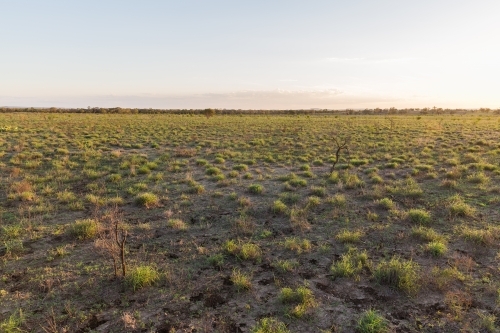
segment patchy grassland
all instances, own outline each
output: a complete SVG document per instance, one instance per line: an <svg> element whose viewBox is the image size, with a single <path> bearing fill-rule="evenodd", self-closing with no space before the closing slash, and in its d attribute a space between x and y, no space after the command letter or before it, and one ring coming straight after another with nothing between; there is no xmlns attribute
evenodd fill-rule
<svg viewBox="0 0 500 333"><path fill-rule="evenodd" d="M497 332L500 304L499 255L500 225L500 118L493 116L229 116L145 115L31 114L0 114L0 276L0 330L7 332L351 332ZM334 171L330 171L337 149L334 138L348 142L349 154L343 149Z"/></svg>

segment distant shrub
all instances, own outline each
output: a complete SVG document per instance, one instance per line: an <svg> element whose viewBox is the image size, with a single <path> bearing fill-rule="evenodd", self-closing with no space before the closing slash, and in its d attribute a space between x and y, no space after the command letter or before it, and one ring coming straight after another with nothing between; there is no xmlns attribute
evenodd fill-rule
<svg viewBox="0 0 500 333"><path fill-rule="evenodd" d="M260 194L264 191L264 187L262 185L258 184L253 184L248 187L248 191L253 194Z"/></svg>
<svg viewBox="0 0 500 333"><path fill-rule="evenodd" d="M188 225L180 219L170 219L169 221L168 219L167 226L169 227L176 230L186 230L188 229Z"/></svg>
<svg viewBox="0 0 500 333"><path fill-rule="evenodd" d="M444 255L447 251L447 247L445 243L441 241L432 241L425 246L425 250L433 256L438 257Z"/></svg>
<svg viewBox="0 0 500 333"><path fill-rule="evenodd" d="M408 293L413 294L417 292L419 288L418 282L419 280L419 268L418 264L412 261L403 260L398 257L394 257L388 261L384 260L375 267L373 274L378 283L390 285Z"/></svg>
<svg viewBox="0 0 500 333"><path fill-rule="evenodd" d="M87 239L91 239L96 237L99 230L99 224L97 220L91 219L85 219L83 220L76 220L71 227L71 234L76 238L82 240Z"/></svg>
<svg viewBox="0 0 500 333"><path fill-rule="evenodd" d="M469 217L474 215L475 213L475 209L466 203L464 201L461 196L457 194L457 195L452 196L448 201L449 213L450 211L451 216L457 217Z"/></svg>
<svg viewBox="0 0 500 333"><path fill-rule="evenodd" d="M152 285L159 280L159 274L156 268L152 266L146 265L142 265L144 266L139 266L132 269L126 276L125 280L127 285L131 287L134 291L138 289Z"/></svg>
<svg viewBox="0 0 500 333"><path fill-rule="evenodd" d="M145 193L140 194L136 197L135 201L137 205L149 208L156 206L159 204L159 198L154 194L149 192L145 192Z"/></svg>
<svg viewBox="0 0 500 333"><path fill-rule="evenodd" d="M360 231L353 231L345 230L340 231L335 237L339 242L344 243L355 243L359 242L361 238L364 234Z"/></svg>
<svg viewBox="0 0 500 333"><path fill-rule="evenodd" d="M410 209L408 212L409 219L414 223L422 224L426 224L430 223L431 217L429 212L425 210L421 209Z"/></svg>
<svg viewBox="0 0 500 333"><path fill-rule="evenodd" d="M378 199L377 204L381 207L387 209L393 209L395 206L394 202L389 198L384 198L379 200Z"/></svg>
<svg viewBox="0 0 500 333"><path fill-rule="evenodd" d="M370 309L362 314L357 324L356 330L360 333L385 333L389 331L388 321L384 317L380 315L374 310Z"/></svg>
<svg viewBox="0 0 500 333"><path fill-rule="evenodd" d="M275 318L270 317L266 317L261 319L258 323L251 331L253 333L290 333L290 331L289 331L284 323Z"/></svg>
<svg viewBox="0 0 500 333"><path fill-rule="evenodd" d="M277 214L281 214L285 213L288 209L288 208L285 203L284 204L281 200L278 200L274 201L271 208L272 212Z"/></svg>

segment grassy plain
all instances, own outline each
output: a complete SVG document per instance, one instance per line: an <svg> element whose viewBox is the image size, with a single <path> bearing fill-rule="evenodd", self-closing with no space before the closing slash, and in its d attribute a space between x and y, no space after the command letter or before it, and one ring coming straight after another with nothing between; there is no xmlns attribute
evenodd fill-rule
<svg viewBox="0 0 500 333"><path fill-rule="evenodd" d="M484 115L408 116L247 116L120 115L0 113L0 332L469 332L497 332L500 303L500 140L500 117ZM336 149L334 138L348 142L349 155L343 150L334 171L330 172Z"/></svg>

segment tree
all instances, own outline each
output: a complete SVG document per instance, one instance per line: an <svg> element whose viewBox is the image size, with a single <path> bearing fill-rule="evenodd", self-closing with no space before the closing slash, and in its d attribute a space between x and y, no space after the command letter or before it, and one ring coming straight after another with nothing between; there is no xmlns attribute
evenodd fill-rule
<svg viewBox="0 0 500 333"><path fill-rule="evenodd" d="M105 224L104 229L99 238L95 242L95 249L103 255L112 259L115 277L118 277L118 261L120 263L122 274L125 278L126 272L126 263L125 254L126 252L125 245L128 234L128 230L127 226L123 221L121 214L119 212L116 206L103 217Z"/></svg>
<svg viewBox="0 0 500 333"><path fill-rule="evenodd" d="M208 109L203 110L203 114L208 118L209 118L215 115L216 111L217 110L210 108L206 108Z"/></svg>
<svg viewBox="0 0 500 333"><path fill-rule="evenodd" d="M330 172L333 172L336 165L339 161L342 150L346 151L348 156L350 155L349 152L349 146L348 148L349 143L349 139L347 138L341 140L334 136L333 134L332 138L334 142L336 145L335 159L331 168Z"/></svg>

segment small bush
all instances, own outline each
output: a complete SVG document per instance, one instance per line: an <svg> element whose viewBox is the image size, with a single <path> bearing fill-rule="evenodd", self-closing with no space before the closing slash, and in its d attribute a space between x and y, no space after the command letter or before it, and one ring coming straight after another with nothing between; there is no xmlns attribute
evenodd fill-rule
<svg viewBox="0 0 500 333"><path fill-rule="evenodd" d="M444 255L447 251L447 247L445 243L441 241L433 241L429 243L425 246L425 248L426 252L430 253L432 256L437 257Z"/></svg>
<svg viewBox="0 0 500 333"><path fill-rule="evenodd" d="M452 196L449 200L449 211L451 216L456 217L470 217L474 215L475 213L475 209L466 203L464 201L461 196L457 194L457 195Z"/></svg>
<svg viewBox="0 0 500 333"><path fill-rule="evenodd" d="M336 262L334 262L330 268L330 272L332 273L333 277L348 277L356 275L362 271L363 267L367 265L368 261L368 256L366 251L359 253L356 248L351 248L348 252L342 255L341 259Z"/></svg>
<svg viewBox="0 0 500 333"><path fill-rule="evenodd" d="M421 209L410 209L408 212L408 216L410 220L414 223L423 224L427 224L431 221L430 213L425 210Z"/></svg>
<svg viewBox="0 0 500 333"><path fill-rule="evenodd" d="M345 207L347 201L344 195L342 194L337 194L327 199L327 202L332 205L336 207Z"/></svg>
<svg viewBox="0 0 500 333"><path fill-rule="evenodd" d="M316 196L310 196L309 198L308 196L306 203L306 207L310 208L319 206L321 203L321 198L320 198Z"/></svg>
<svg viewBox="0 0 500 333"><path fill-rule="evenodd" d="M310 251L312 246L310 241L306 239L304 239L300 240L299 238L295 237L289 237L291 238L286 238L283 244L284 247L289 250L296 252L297 254L301 254L301 253Z"/></svg>
<svg viewBox="0 0 500 333"><path fill-rule="evenodd" d="M253 194L260 194L264 191L264 187L262 185L258 184L253 184L248 187L248 191Z"/></svg>
<svg viewBox="0 0 500 333"><path fill-rule="evenodd" d="M357 324L356 328L358 332L363 333L385 333L389 331L388 325L388 321L384 317L380 315L374 310L371 309L363 313Z"/></svg>
<svg viewBox="0 0 500 333"><path fill-rule="evenodd" d="M208 168L207 168L205 173L210 176L213 176L221 174L222 172L219 168L215 167L210 167Z"/></svg>
<svg viewBox="0 0 500 333"><path fill-rule="evenodd" d="M359 242L361 238L364 234L360 231L353 231L345 230L340 231L335 237L339 242L344 243L355 243Z"/></svg>
<svg viewBox="0 0 500 333"><path fill-rule="evenodd" d="M176 230L186 230L188 229L188 225L186 223L179 219L170 219L169 221L168 219L167 226L169 227Z"/></svg>
<svg viewBox="0 0 500 333"><path fill-rule="evenodd" d="M140 194L136 197L135 201L137 205L149 208L156 206L159 204L159 198L154 194L149 192L145 192L145 193Z"/></svg>
<svg viewBox="0 0 500 333"><path fill-rule="evenodd" d="M422 240L431 242L436 241L443 241L444 237L436 232L434 229L425 227L423 226L420 226L412 228L412 236L413 236Z"/></svg>
<svg viewBox="0 0 500 333"><path fill-rule="evenodd" d="M133 289L134 291L138 289L152 285L159 280L159 274L156 268L152 266L146 265L138 266L132 269L126 276L125 280L127 285Z"/></svg>
<svg viewBox="0 0 500 333"><path fill-rule="evenodd" d="M389 198L384 198L377 201L377 204L381 207L388 210L392 209L395 207L395 203Z"/></svg>
<svg viewBox="0 0 500 333"><path fill-rule="evenodd" d="M224 263L224 255L220 253L219 254L215 254L209 257L208 258L207 260L209 264L215 267L222 267L222 266Z"/></svg>
<svg viewBox="0 0 500 333"><path fill-rule="evenodd" d="M82 220L76 220L71 227L71 234L76 238L80 240L91 239L96 237L99 230L99 224L97 220L91 219L86 219Z"/></svg>
<svg viewBox="0 0 500 333"><path fill-rule="evenodd" d="M500 227L487 228L483 229L477 229L466 226L462 226L460 230L459 230L461 235L465 240L470 241L477 244L488 245L494 244L496 240L500 239Z"/></svg>
<svg viewBox="0 0 500 333"><path fill-rule="evenodd" d="M246 171L248 170L248 166L244 164L240 164L233 166L233 170L242 171Z"/></svg>
<svg viewBox="0 0 500 333"><path fill-rule="evenodd" d="M20 329L20 326L24 323L25 319L24 315L21 309L19 309L19 311L14 312L14 313L0 323L0 331L3 332L8 333L21 332L25 332L24 330Z"/></svg>
<svg viewBox="0 0 500 333"><path fill-rule="evenodd" d="M289 304L296 304L290 308L288 312L292 317L300 318L307 314L309 310L317 306L312 290L311 290L305 286L300 286L294 290L288 287L282 288L280 292L279 298L281 302Z"/></svg>
<svg viewBox="0 0 500 333"><path fill-rule="evenodd" d="M271 208L272 212L276 214L281 214L285 213L288 209L288 208L285 203L284 204L281 200L277 200L273 202L273 204Z"/></svg>
<svg viewBox="0 0 500 333"><path fill-rule="evenodd" d="M273 267L274 267L278 270L284 273L285 272L290 272L294 270L299 265L298 261L294 260L279 260L274 263L273 262Z"/></svg>
<svg viewBox="0 0 500 333"><path fill-rule="evenodd" d="M327 193L325 188L324 187L312 186L311 189L311 194L318 197L325 197Z"/></svg>
<svg viewBox="0 0 500 333"><path fill-rule="evenodd" d="M262 318L259 322L251 331L253 333L290 333L290 331L289 331L284 323L275 318L269 317L265 317L267 318Z"/></svg>
<svg viewBox="0 0 500 333"><path fill-rule="evenodd" d="M262 253L262 252L259 246L255 244L249 243L244 243L246 244L241 245L240 252L240 257L244 260L260 260Z"/></svg>
<svg viewBox="0 0 500 333"><path fill-rule="evenodd" d="M231 281L236 287L238 291L247 290L251 289L252 285L250 276L243 273L239 270L235 269L232 271L231 278L230 276Z"/></svg>
<svg viewBox="0 0 500 333"><path fill-rule="evenodd" d="M419 274L418 272L419 268L418 264L412 261L401 260L399 257L394 257L389 261L385 261L385 260L378 264L373 273L374 276L378 283L390 285L410 294L416 293L419 288L418 282L419 278Z"/></svg>

